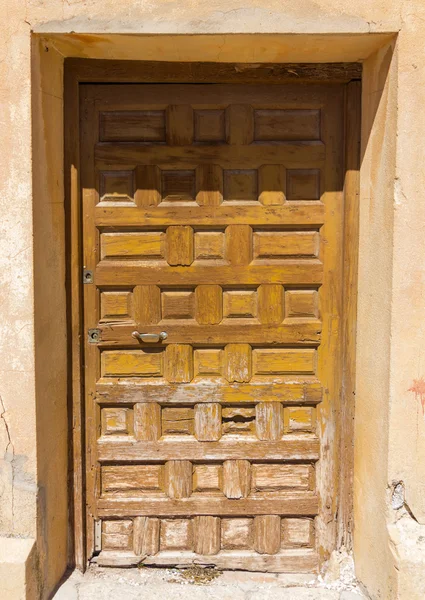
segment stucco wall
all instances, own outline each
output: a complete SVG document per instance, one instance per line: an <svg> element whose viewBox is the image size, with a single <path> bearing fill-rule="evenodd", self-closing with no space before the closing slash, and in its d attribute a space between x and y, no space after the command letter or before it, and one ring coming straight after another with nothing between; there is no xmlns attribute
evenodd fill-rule
<svg viewBox="0 0 425 600"><path fill-rule="evenodd" d="M0 480L0 535L37 540L31 559L40 592L45 598L65 569L67 558L67 426L63 179L62 68L64 56L169 60L256 61L364 61L361 193L361 230L357 391L356 399L355 554L358 575L374 598L423 598L419 585L404 595L408 570L416 572L407 541L424 534L419 523L425 523L425 424L421 402L425 397L425 354L422 343L425 331L425 201L424 138L425 74L425 4L420 0L361 0L355 3L345 0L232 2L149 2L29 0L25 3L5 0L2 5L0 76L0 138L2 153L0 164L0 326L1 465ZM412 518L392 499L392 485L401 481ZM425 548L412 544L417 556L425 562ZM147 34L190 34L176 39ZM397 41L387 42L397 33Z"/></svg>

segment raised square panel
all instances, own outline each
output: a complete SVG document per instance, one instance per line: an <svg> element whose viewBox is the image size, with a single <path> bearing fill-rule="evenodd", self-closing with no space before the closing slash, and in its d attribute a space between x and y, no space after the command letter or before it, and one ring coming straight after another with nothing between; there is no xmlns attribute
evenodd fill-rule
<svg viewBox="0 0 425 600"><path fill-rule="evenodd" d="M222 408L222 430L223 434L254 434L255 428L255 407L226 406Z"/></svg>
<svg viewBox="0 0 425 600"><path fill-rule="evenodd" d="M195 376L201 376L205 375L216 376L221 376L223 367L223 350L219 349L198 349L194 351L194 372Z"/></svg>
<svg viewBox="0 0 425 600"><path fill-rule="evenodd" d="M289 349L285 348L279 349L265 348L267 349L257 349L253 350L253 372L257 375L274 375L290 373L314 374L316 366L316 353L315 349L308 348L298 349Z"/></svg>
<svg viewBox="0 0 425 600"><path fill-rule="evenodd" d="M284 427L285 433L302 432L311 432L314 430L315 422L315 411L314 407L304 406L299 407L285 407L284 412Z"/></svg>
<svg viewBox="0 0 425 600"><path fill-rule="evenodd" d="M195 260L223 260L225 255L225 234L221 231L197 231L194 236Z"/></svg>
<svg viewBox="0 0 425 600"><path fill-rule="evenodd" d="M165 243L165 236L164 232L120 232L116 233L101 233L101 259L120 259L143 260L147 261L164 259Z"/></svg>
<svg viewBox="0 0 425 600"><path fill-rule="evenodd" d="M117 141L150 142L165 142L165 111L161 110L147 110L145 111L114 111L102 112L100 115L100 141L113 142Z"/></svg>
<svg viewBox="0 0 425 600"><path fill-rule="evenodd" d="M292 465L280 464L254 464L252 467L252 490L263 492L276 492L290 489L295 490L310 490L311 472L312 468L311 465L296 464Z"/></svg>
<svg viewBox="0 0 425 600"><path fill-rule="evenodd" d="M193 407L181 407L177 408L171 407L164 407L162 410L162 435L193 435L194 431L194 411Z"/></svg>
<svg viewBox="0 0 425 600"><path fill-rule="evenodd" d="M223 316L229 318L255 318L257 315L257 291L228 291L223 293Z"/></svg>
<svg viewBox="0 0 425 600"><path fill-rule="evenodd" d="M101 429L102 435L133 435L133 408L117 407L104 407L101 411Z"/></svg>
<svg viewBox="0 0 425 600"><path fill-rule="evenodd" d="M106 520L102 521L102 550L132 550L133 542L133 521L129 519L127 520Z"/></svg>
<svg viewBox="0 0 425 600"><path fill-rule="evenodd" d="M163 465L106 465L101 467L101 472L102 494L126 495L141 493L161 492L162 487L163 469Z"/></svg>
<svg viewBox="0 0 425 600"><path fill-rule="evenodd" d="M269 231L254 231L253 236L253 253L254 259L283 259L301 257L306 257L310 258L317 257L319 246L319 233L315 231L283 232Z"/></svg>
<svg viewBox="0 0 425 600"><path fill-rule="evenodd" d="M192 522L188 519L162 519L160 527L160 550L192 550L193 544Z"/></svg>
<svg viewBox="0 0 425 600"><path fill-rule="evenodd" d="M207 109L203 110L194 110L195 126L194 139L198 142L221 142L225 141L225 111L220 109Z"/></svg>
<svg viewBox="0 0 425 600"><path fill-rule="evenodd" d="M282 521L282 547L310 547L313 545L314 533L314 522L312 519L300 518L284 518Z"/></svg>
<svg viewBox="0 0 425 600"><path fill-rule="evenodd" d="M320 198L320 169L295 169L293 170L287 170L287 200L316 200Z"/></svg>
<svg viewBox="0 0 425 600"><path fill-rule="evenodd" d="M265 141L318 140L320 139L320 111L316 109L311 110L299 109L262 109L254 111L254 141Z"/></svg>
<svg viewBox="0 0 425 600"><path fill-rule="evenodd" d="M248 201L246 202L258 201L258 175L257 170L224 170L224 200L227 201L241 202Z"/></svg>
<svg viewBox="0 0 425 600"><path fill-rule="evenodd" d="M102 291L100 295L101 319L106 320L132 319L132 291Z"/></svg>
<svg viewBox="0 0 425 600"><path fill-rule="evenodd" d="M208 464L210 465L195 465L193 475L193 492L212 492L221 493L223 484L222 477L222 466L220 465Z"/></svg>
<svg viewBox="0 0 425 600"><path fill-rule="evenodd" d="M163 372L163 361L164 349L151 348L149 349L141 349L132 351L126 350L106 350L101 353L101 373L103 377L160 377Z"/></svg>
<svg viewBox="0 0 425 600"><path fill-rule="evenodd" d="M196 174L195 170L163 170L161 173L161 178L162 200L166 202L177 202L186 201L195 202L196 190Z"/></svg>
<svg viewBox="0 0 425 600"><path fill-rule="evenodd" d="M162 319L194 319L195 303L195 295L193 291L163 291L161 294Z"/></svg>
<svg viewBox="0 0 425 600"><path fill-rule="evenodd" d="M134 179L134 171L122 171L101 171L99 175L99 195L102 203L111 203L115 204L120 203L126 203L135 204L133 199L135 190Z"/></svg>
<svg viewBox="0 0 425 600"><path fill-rule="evenodd" d="M287 290L285 293L285 318L319 318L318 295L316 290Z"/></svg>
<svg viewBox="0 0 425 600"><path fill-rule="evenodd" d="M249 518L237 518L233 519L229 518L223 518L221 521L221 548L224 550L249 550L253 548L253 519Z"/></svg>

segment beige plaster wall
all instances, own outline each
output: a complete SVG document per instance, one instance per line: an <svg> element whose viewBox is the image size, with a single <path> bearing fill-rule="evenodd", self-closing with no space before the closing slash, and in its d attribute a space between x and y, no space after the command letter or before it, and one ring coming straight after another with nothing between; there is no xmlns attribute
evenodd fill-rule
<svg viewBox="0 0 425 600"><path fill-rule="evenodd" d="M361 245L359 287L359 320L356 425L355 506L355 555L358 575L374 598L423 598L424 550L420 544L425 518L425 430L421 402L425 394L425 355L422 342L425 331L425 240L423 236L425 172L422 166L425 93L425 7L421 0L361 0L355 3L346 0L233 2L231 6L223 0L196 2L73 1L3 0L2 9L0 60L0 141L3 154L0 164L0 388L1 406L0 535L37 539L33 573L41 597L47 597L66 566L67 490L66 347L62 141L62 62L64 56L169 60L263 61L322 61L361 60L365 62L363 141L361 183ZM412 517L393 499L391 485L401 481ZM387 34L397 32L399 40L389 48ZM154 34L190 34L173 40ZM406 580L416 582L406 596ZM31 31L40 36L31 42Z"/></svg>

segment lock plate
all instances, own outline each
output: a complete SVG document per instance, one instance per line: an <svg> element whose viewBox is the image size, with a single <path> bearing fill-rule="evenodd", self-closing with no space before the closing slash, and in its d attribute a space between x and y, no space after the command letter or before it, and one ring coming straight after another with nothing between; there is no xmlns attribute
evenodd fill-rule
<svg viewBox="0 0 425 600"><path fill-rule="evenodd" d="M89 329L88 332L88 343L93 344L95 344L99 342L100 340L100 329Z"/></svg>

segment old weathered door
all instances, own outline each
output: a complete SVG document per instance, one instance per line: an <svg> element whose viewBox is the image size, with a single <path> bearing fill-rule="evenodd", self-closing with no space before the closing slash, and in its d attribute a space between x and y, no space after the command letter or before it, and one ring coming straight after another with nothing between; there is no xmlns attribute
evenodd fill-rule
<svg viewBox="0 0 425 600"><path fill-rule="evenodd" d="M340 394L340 322L342 279L343 199L342 186L344 88L340 85L84 85L81 102L81 148L84 275L86 478L88 552L105 565L210 563L219 567L279 571L313 571L334 542L337 487L335 416ZM141 335L165 332L164 339Z"/></svg>

